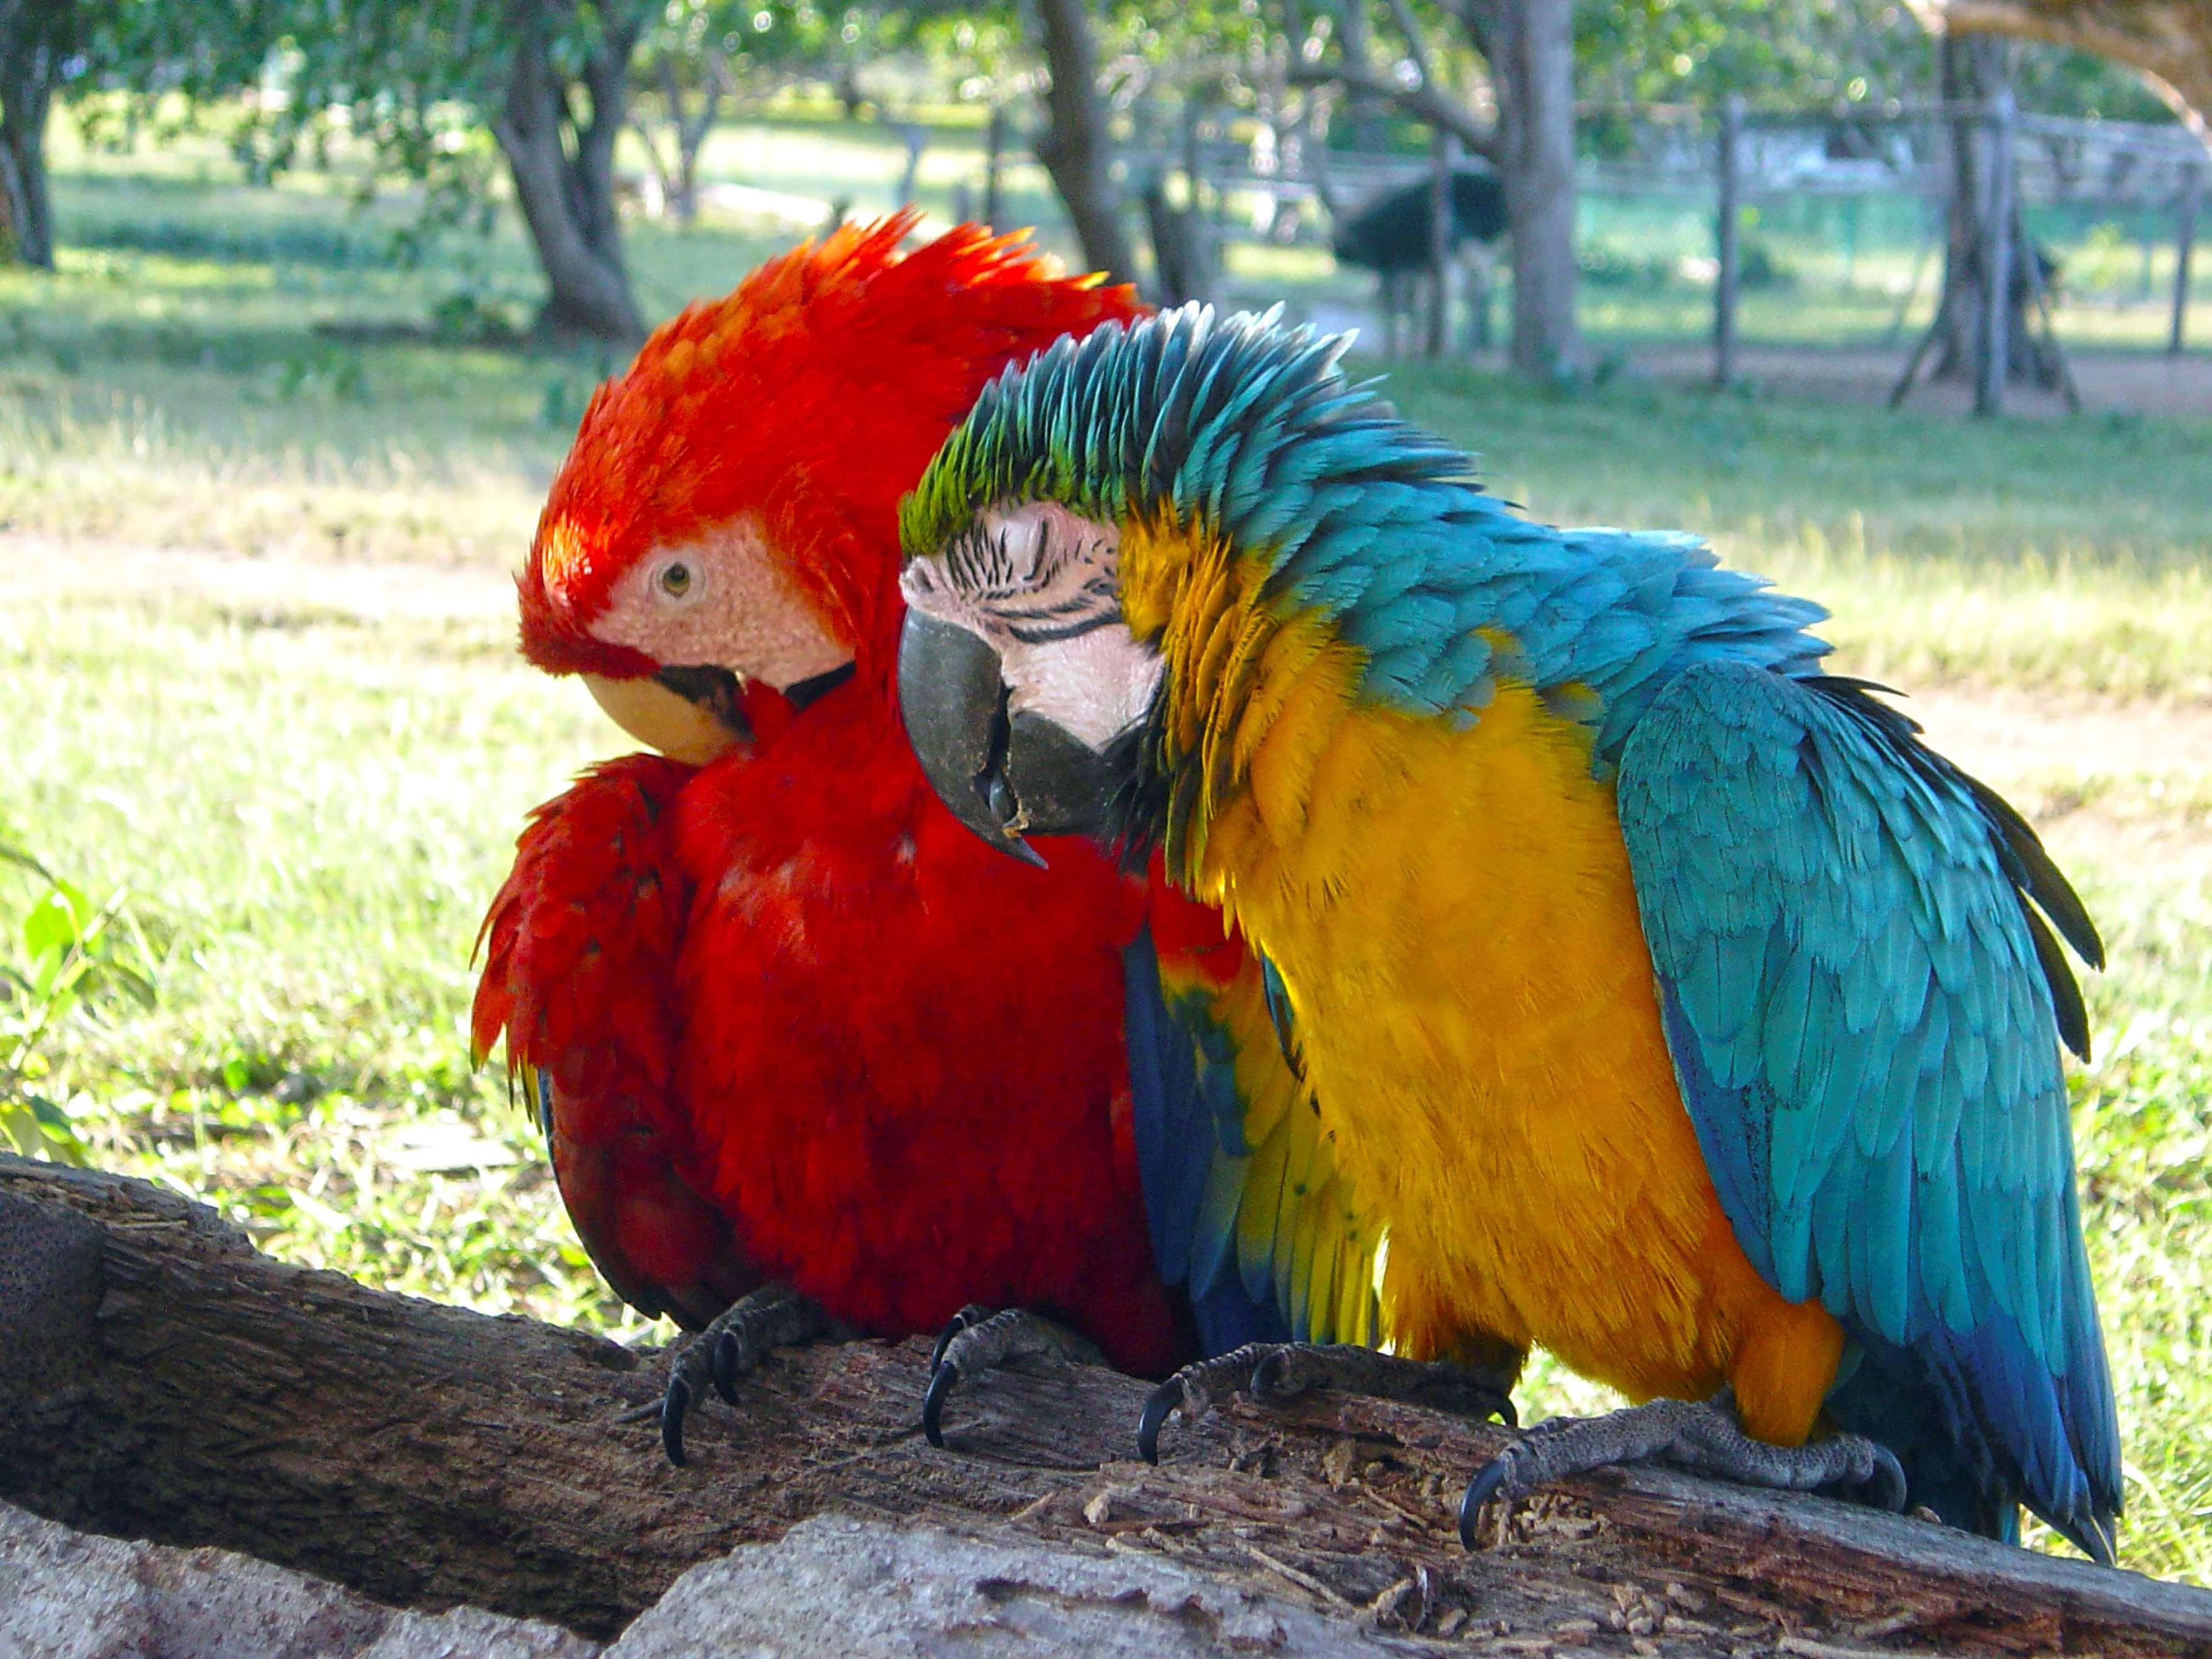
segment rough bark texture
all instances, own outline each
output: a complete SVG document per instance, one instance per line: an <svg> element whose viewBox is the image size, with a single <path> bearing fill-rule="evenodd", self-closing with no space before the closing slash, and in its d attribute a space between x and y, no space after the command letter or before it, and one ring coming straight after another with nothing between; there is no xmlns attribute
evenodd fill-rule
<svg viewBox="0 0 2212 1659"><path fill-rule="evenodd" d="M1083 0L1038 0L1043 50L1051 82L1046 95L1048 125L1035 150L1051 178L1080 243L1085 264L1119 283L1135 280L1135 263L1111 173L1113 147L1106 109L1097 84L1096 55Z"/></svg>
<svg viewBox="0 0 2212 1659"><path fill-rule="evenodd" d="M52 222L44 144L55 85L73 33L75 0L0 0L0 263L14 262L52 270L54 256Z"/></svg>
<svg viewBox="0 0 2212 1659"><path fill-rule="evenodd" d="M1520 374L1549 377L1577 372L1583 357L1575 319L1577 269L1575 255L1576 186L1573 63L1573 0L1481 0L1480 37L1492 69L1499 109L1497 162L1506 191L1514 279L1510 362Z"/></svg>
<svg viewBox="0 0 2212 1659"><path fill-rule="evenodd" d="M1218 278L1208 227L1196 204L1178 209L1168 198L1164 180L1156 177L1146 186L1143 199L1148 232L1154 255L1154 301L1166 307L1194 301L1212 303L1218 297Z"/></svg>
<svg viewBox="0 0 2212 1659"><path fill-rule="evenodd" d="M325 1577L384 1602L434 1611L464 1601L609 1638L690 1568L831 1511L885 1522L931 1523L1001 1550L1026 1539L1097 1563L1132 1553L1127 1596L1158 1608L1156 1568L1328 1620L1352 1653L1385 1639L1401 1651L1867 1654L1870 1652L2212 1654L2212 1596L1812 1498L1736 1492L1652 1469L1590 1476L1521 1508L1497 1541L1463 1553L1448 1513L1471 1467L1500 1442L1498 1431L1404 1407L1332 1397L1231 1407L1200 1425L1171 1426L1165 1468L1122 1462L1144 1384L1091 1368L1008 1375L956 1395L946 1416L952 1449L933 1452L916 1433L924 1346L868 1343L784 1354L742 1386L738 1412L711 1404L694 1419L691 1469L666 1467L652 1423L623 1416L658 1397L659 1367L598 1338L399 1298L261 1257L210 1212L138 1182L0 1158L0 1495L69 1525L184 1546L218 1545ZM1096 1599L1048 1561L1013 1572L952 1567L945 1591L1045 1614ZM882 1599L900 1578L863 1544L854 1593Z"/></svg>
<svg viewBox="0 0 2212 1659"><path fill-rule="evenodd" d="M491 126L509 168L519 204L548 283L549 294L538 322L547 332L629 340L645 333L624 264L614 191L613 151L626 115L629 60L641 28L635 7L600 6L600 33L582 58L574 88L556 64L554 41L571 8L564 0L514 0L509 16L514 43L502 101ZM589 108L588 119L576 110L578 93Z"/></svg>
<svg viewBox="0 0 2212 1659"><path fill-rule="evenodd" d="M1995 149L1986 119L1977 112L2010 82L2009 45L1989 37L1945 38L1942 49L1942 96L1959 111L1948 123L1952 181L1933 378L1976 382L1990 328L1985 302L1996 228L1991 204L2001 201L2007 218L2007 379L2055 388L2059 380L2058 363L2037 337L2029 261L2039 255L2021 234L2016 159L2000 191L1991 175Z"/></svg>
<svg viewBox="0 0 2212 1659"><path fill-rule="evenodd" d="M2203 0L1908 0L1913 10L1931 31L2008 34L2081 49L2124 63L2142 72L2208 142L2212 144L2212 5Z"/></svg>
<svg viewBox="0 0 2212 1659"><path fill-rule="evenodd" d="M1578 274L1574 246L1576 192L1573 60L1573 0L1448 0L1443 9L1464 28L1489 65L1498 116L1492 126L1439 84L1410 8L1398 6L1400 31L1409 44L1415 75L1409 80L1370 61L1364 0L1353 0L1340 15L1347 21L1339 56L1322 62L1293 62L1285 71L1290 84L1341 86L1348 95L1390 103L1493 163L1504 183L1515 282L1510 362L1522 374L1548 377L1577 373L1583 359L1574 314ZM1431 342L1442 337L1432 323Z"/></svg>
<svg viewBox="0 0 2212 1659"><path fill-rule="evenodd" d="M700 53L700 86L689 94L681 82L676 54L664 51L655 66L663 112L660 125L666 131L666 154L659 133L632 111L632 123L660 191L662 211L685 225L696 222L698 202L697 166L703 146L719 118L724 98L735 94L735 79L726 54L710 46Z"/></svg>

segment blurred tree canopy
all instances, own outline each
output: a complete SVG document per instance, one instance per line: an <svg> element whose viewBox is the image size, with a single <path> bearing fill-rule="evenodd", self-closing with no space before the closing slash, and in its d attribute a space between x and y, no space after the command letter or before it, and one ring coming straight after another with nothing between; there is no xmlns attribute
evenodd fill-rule
<svg viewBox="0 0 2212 1659"><path fill-rule="evenodd" d="M2212 143L2212 6L2204 0L1910 0L1931 30L2003 34L2065 46L2128 65L2142 75L2209 143Z"/></svg>
<svg viewBox="0 0 2212 1659"><path fill-rule="evenodd" d="M627 339L643 328L624 262L613 156L621 133L636 133L662 202L680 216L695 209L704 142L730 107L803 82L830 89L853 116L883 103L887 80L927 96L1036 111L1033 140L1090 264L1128 278L1140 267L1133 195L1143 195L1155 242L1187 245L1152 262L1162 274L1204 251L1194 212L1168 206L1160 158L1180 153L1189 173L1197 131L1249 133L1255 161L1287 167L1301 157L1328 213L1338 206L1327 157L1347 148L1419 153L1439 133L1499 169L1509 202L1516 273L1513 361L1528 373L1555 373L1575 363L1573 203L1577 108L1709 103L1730 91L1770 106L1872 104L1935 94L1934 52L1916 15L2033 14L2044 33L2091 42L2051 18L2207 9L2190 0L1196 0L1170 8L1154 0L927 0L836 6L807 0L0 0L0 247L36 264L52 258L40 143L51 101L79 90L127 88L142 111L177 97L237 111L240 151L263 173L324 160L337 137L367 146L380 173L420 182L434 219L480 210L504 175L544 269L544 328ZM2156 106L2137 81L2098 59L2045 52L2022 67L2021 101L2062 112L2141 116ZM1124 149L1133 137L1151 159L1131 176Z"/></svg>

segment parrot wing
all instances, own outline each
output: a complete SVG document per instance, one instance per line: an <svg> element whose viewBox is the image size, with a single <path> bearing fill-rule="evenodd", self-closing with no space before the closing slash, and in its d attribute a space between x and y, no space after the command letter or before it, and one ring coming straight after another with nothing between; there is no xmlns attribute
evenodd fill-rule
<svg viewBox="0 0 2212 1659"><path fill-rule="evenodd" d="M471 1012L472 1047L478 1064L504 1032L508 1065L544 1128L562 1198L594 1264L623 1299L649 1316L666 1315L696 1330L757 1284L722 1214L681 1176L691 1139L671 1096L675 1028L674 969L689 895L657 822L692 769L642 754L599 765L534 812L518 844L516 863L488 914L478 944L486 959Z"/></svg>
<svg viewBox="0 0 2212 1659"><path fill-rule="evenodd" d="M1360 1213L1324 1139L1310 1092L1295 1068L1272 1011L1265 963L1210 909L1182 897L1155 879L1152 925L1127 952L1126 1001L1139 1164L1156 1261L1165 1281L1188 1288L1206 1353L1221 1352L1248 1341L1292 1340L1373 1345L1380 1339L1375 1269L1382 1229Z"/></svg>
<svg viewBox="0 0 2212 1659"><path fill-rule="evenodd" d="M1623 747L1617 781L1620 815L1678 1079L1723 1208L1753 1265L1788 1299L1820 1298L1856 1344L1828 1407L1839 1424L1866 1430L1885 1412L1924 1435L1939 1421L1948 1480L2009 1519L2021 1498L2091 1553L2109 1560L2121 1491L2117 1420L2081 1229L2058 1039L2087 1048L2082 1002L2045 915L2088 962L2101 966L2101 945L2079 901L2025 823L1991 792L1923 746L1917 725L1853 681L1786 675L1724 661L1688 669L1652 702Z"/></svg>

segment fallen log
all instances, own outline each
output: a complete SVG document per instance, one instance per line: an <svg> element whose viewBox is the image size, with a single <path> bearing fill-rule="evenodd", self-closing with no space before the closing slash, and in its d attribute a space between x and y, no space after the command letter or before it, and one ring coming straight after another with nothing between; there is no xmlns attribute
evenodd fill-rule
<svg viewBox="0 0 2212 1659"><path fill-rule="evenodd" d="M830 1512L1000 1539L1007 1534L1160 1563L1334 1620L1362 1650L1381 1638L1410 1651L1868 1654L2212 1654L2212 1594L1999 1546L1929 1523L1812 1498L1743 1492L1651 1468L1589 1475L1522 1506L1484 1549L1462 1551L1450 1512L1468 1473L1502 1431L1399 1405L1320 1395L1273 1406L1236 1402L1200 1424L1170 1427L1162 1468L1127 1461L1144 1384L1097 1368L1054 1367L972 1384L948 1408L949 1451L933 1451L915 1428L926 1373L922 1345L866 1342L781 1354L742 1386L738 1412L712 1402L694 1416L691 1468L667 1467L653 1423L626 1417L659 1392L656 1358L586 1334L416 1301L265 1258L207 1209L136 1181L0 1157L0 1498L88 1532L234 1550L332 1580L391 1605L434 1611L467 1603L609 1638L693 1567Z"/></svg>

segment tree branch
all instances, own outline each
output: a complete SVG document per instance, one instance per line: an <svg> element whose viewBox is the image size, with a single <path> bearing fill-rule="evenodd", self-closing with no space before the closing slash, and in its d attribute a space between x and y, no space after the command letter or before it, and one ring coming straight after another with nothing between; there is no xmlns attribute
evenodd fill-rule
<svg viewBox="0 0 2212 1659"><path fill-rule="evenodd" d="M1932 33L1991 33L2068 46L2117 60L2136 70L2212 148L2212 6L2204 0L1907 0L1911 10Z"/></svg>
<svg viewBox="0 0 2212 1659"><path fill-rule="evenodd" d="M1376 70L1344 64L1309 64L1295 60L1287 67L1286 78L1291 84L1304 86L1334 85L1395 105L1409 114L1458 137L1469 152L1495 161L1498 152L1496 130L1442 94L1426 81L1411 88Z"/></svg>
<svg viewBox="0 0 2212 1659"><path fill-rule="evenodd" d="M659 1395L659 1364L599 1338L392 1296L263 1257L210 1211L138 1182L0 1157L0 1496L79 1528L183 1545L217 1544L332 1578L386 1601L428 1608L469 1601L606 1636L655 1600L684 1569L830 1510L970 1529L1013 1524L1036 1538L1167 1559L1214 1583L1300 1601L1340 1626L1349 1653L1380 1628L1412 1653L1467 1652L1466 1640L1605 1644L1651 1634L1671 1653L1821 1652L2212 1654L2212 1595L2012 1548L1929 1524L1809 1498L1726 1489L1657 1469L1583 1477L1521 1508L1497 1543L1463 1552L1449 1514L1470 1469L1502 1443L1502 1431L1407 1407L1322 1395L1267 1407L1235 1401L1201 1423L1171 1426L1161 1468L1124 1461L1145 1384L1097 1368L1057 1367L964 1384L946 1413L951 1450L932 1450L916 1432L926 1345L870 1342L782 1353L739 1386L739 1410L708 1404L691 1424L692 1468L667 1467L653 1424L635 1416Z"/></svg>

